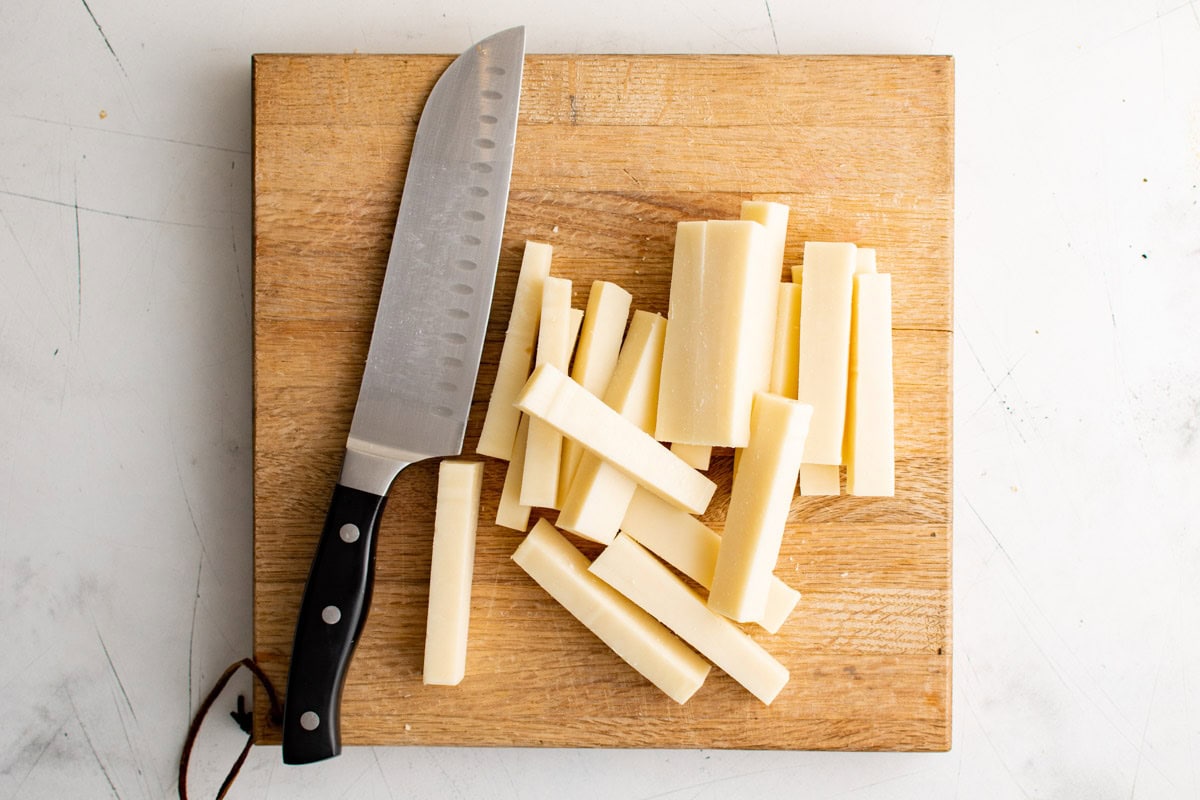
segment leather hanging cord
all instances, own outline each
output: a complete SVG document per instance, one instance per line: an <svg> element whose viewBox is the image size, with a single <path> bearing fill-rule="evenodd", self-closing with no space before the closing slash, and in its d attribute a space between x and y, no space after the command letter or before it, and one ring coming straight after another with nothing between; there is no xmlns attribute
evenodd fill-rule
<svg viewBox="0 0 1200 800"><path fill-rule="evenodd" d="M269 713L271 721L278 726L282 720L282 709L276 692L269 678L251 658L243 658L227 668L204 699L191 724L181 753L178 783L179 800L188 800L187 785L187 773L191 754L202 723L208 712L233 675L244 665L262 684L268 696L270 705ZM243 696L238 697L238 709L230 714L243 730L249 735L245 745L222 784L217 795L217 800L225 797L245 760L253 743L251 720L253 715L245 710Z"/></svg>

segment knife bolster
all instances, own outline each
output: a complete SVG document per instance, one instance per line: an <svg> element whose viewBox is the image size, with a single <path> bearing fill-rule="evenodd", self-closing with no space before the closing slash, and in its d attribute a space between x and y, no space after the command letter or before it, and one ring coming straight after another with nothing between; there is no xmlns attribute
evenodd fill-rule
<svg viewBox="0 0 1200 800"><path fill-rule="evenodd" d="M379 496L386 496L392 483L400 471L416 459L400 460L395 458L364 451L355 447L355 442L351 441L347 447L338 483L344 486Z"/></svg>

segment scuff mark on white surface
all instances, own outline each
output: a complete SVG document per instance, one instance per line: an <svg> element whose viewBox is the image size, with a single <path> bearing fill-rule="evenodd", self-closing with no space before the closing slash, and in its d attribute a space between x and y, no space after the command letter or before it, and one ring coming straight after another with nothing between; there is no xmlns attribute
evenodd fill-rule
<svg viewBox="0 0 1200 800"><path fill-rule="evenodd" d="M774 44L776 54L781 54L781 51L772 12L770 6L769 0L764 0L764 2Z"/></svg>
<svg viewBox="0 0 1200 800"><path fill-rule="evenodd" d="M184 139L148 134L96 125L86 125L74 122L56 120L43 117L20 114L9 114L9 118L18 119L66 128L70 130L83 130L107 134L119 137L170 144L247 156L251 155L251 151L240 148L234 148L192 141Z"/></svg>
<svg viewBox="0 0 1200 800"><path fill-rule="evenodd" d="M189 722L196 699L193 694L194 652L196 626L200 597L200 588L203 565L203 558L197 560L198 566L195 590L194 590L188 651L188 698L187 715Z"/></svg>
<svg viewBox="0 0 1200 800"><path fill-rule="evenodd" d="M114 797L120 799L120 793L117 789L110 774L109 770L99 753L83 721L82 716L69 688L67 688L66 693L74 714L75 719L83 735L87 745Z"/></svg>
<svg viewBox="0 0 1200 800"><path fill-rule="evenodd" d="M78 194L78 179L76 174L73 179L74 196L73 200L74 226L76 253L76 329L75 333L77 338L81 336L82 305L82 245L80 231Z"/></svg>
<svg viewBox="0 0 1200 800"><path fill-rule="evenodd" d="M99 208L80 205L73 201L69 202L60 200L12 191L0 190L0 195L20 198L53 205L65 208L129 220L168 226L214 231L219 230L219 226L140 216Z"/></svg>
<svg viewBox="0 0 1200 800"><path fill-rule="evenodd" d="M106 48L113 58L122 73L128 78L128 74L116 53L103 29L86 0L80 0L83 6L96 29L103 41Z"/></svg>

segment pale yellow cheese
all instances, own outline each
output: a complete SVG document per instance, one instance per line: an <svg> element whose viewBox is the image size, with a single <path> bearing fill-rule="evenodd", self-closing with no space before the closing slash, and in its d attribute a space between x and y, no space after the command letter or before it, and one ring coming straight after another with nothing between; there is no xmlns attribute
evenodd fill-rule
<svg viewBox="0 0 1200 800"><path fill-rule="evenodd" d="M661 315L639 310L633 315L613 373L603 397L604 402L641 430L649 434L653 432L657 410L663 349L667 322Z"/></svg>
<svg viewBox="0 0 1200 800"><path fill-rule="evenodd" d="M751 439L745 451L732 487L730 502L708 601L711 609L739 622L761 619L765 612L770 581L775 567L797 481L812 409L808 404L760 392L755 397Z"/></svg>
<svg viewBox="0 0 1200 800"><path fill-rule="evenodd" d="M505 478L497 508L496 524L523 532L528 531L531 507L520 503L521 484L528 438L529 418L522 414L519 422L512 458L508 463Z"/></svg>
<svg viewBox="0 0 1200 800"><path fill-rule="evenodd" d="M591 563L590 571L605 581L664 624L766 704L771 704L789 679L788 670L740 628L706 608L704 600L650 553L626 535L620 535Z"/></svg>
<svg viewBox="0 0 1200 800"><path fill-rule="evenodd" d="M777 269L776 280L781 278L784 259L789 213L789 205L766 201L742 201L740 219L758 222L766 228L768 233L767 239L769 250L767 256L773 266Z"/></svg>
<svg viewBox="0 0 1200 800"><path fill-rule="evenodd" d="M537 420L544 421L566 436L575 440L656 494L695 513L703 513L715 492L716 484L689 466L643 431L550 364L544 364L536 368L517 400L517 407Z"/></svg>
<svg viewBox="0 0 1200 800"><path fill-rule="evenodd" d="M802 293L800 284L784 282L779 285L779 293L769 389L771 393L794 399L797 395L801 301Z"/></svg>
<svg viewBox="0 0 1200 800"><path fill-rule="evenodd" d="M556 430L534 419L530 424L520 498L521 505L551 507L557 506L557 490L561 464L562 437ZM572 285L570 280L548 276L544 281L536 360L538 365L550 365L560 370L566 370L571 350L570 302Z"/></svg>
<svg viewBox="0 0 1200 800"><path fill-rule="evenodd" d="M556 522L556 526L587 539L606 544L616 535L622 514L627 507L638 484L630 477L592 453L585 452Z"/></svg>
<svg viewBox="0 0 1200 800"><path fill-rule="evenodd" d="M681 222L677 229L655 438L662 441L719 446L744 446L749 438L750 411L754 392L768 389L775 322L780 266L772 261L773 245L766 227L751 220L722 220L705 222Z"/></svg>
<svg viewBox="0 0 1200 800"><path fill-rule="evenodd" d="M697 518L641 489L634 492L620 526L621 532L629 536L706 589L711 585L720 544L720 536ZM800 593L788 586L776 576L772 576L768 592L767 605L763 617L755 622L771 633L777 633L799 601Z"/></svg>
<svg viewBox="0 0 1200 800"><path fill-rule="evenodd" d="M835 465L801 463L799 478L799 495L804 496L836 496L840 494L840 467Z"/></svg>
<svg viewBox="0 0 1200 800"><path fill-rule="evenodd" d="M436 500L422 681L429 685L458 685L465 673L476 533L483 473L483 463L445 460L440 463Z"/></svg>
<svg viewBox="0 0 1200 800"><path fill-rule="evenodd" d="M740 219L757 222L766 228L765 243L766 277L771 279L771 289L763 288L764 294L762 302L775 302L770 331L763 334L762 346L755 350L745 349L741 357L754 359L752 370L756 375L763 371L767 376L766 384L754 389L781 394L771 387L773 376L773 360L778 328L777 314L779 310L778 285L783 278L783 267L789 215L789 208L786 204L763 201L742 201ZM784 396L795 397L795 393Z"/></svg>
<svg viewBox="0 0 1200 800"><path fill-rule="evenodd" d="M891 316L891 275L864 272L856 275L854 282L854 309L851 342L851 358L844 458L847 466L847 490L849 494L863 496L893 496L895 491L894 404Z"/></svg>
<svg viewBox="0 0 1200 800"><path fill-rule="evenodd" d="M872 273L877 273L876 258L876 250L872 248L857 247L856 252L856 261L855 274Z"/></svg>
<svg viewBox="0 0 1200 800"><path fill-rule="evenodd" d="M701 471L708 469L711 461L712 447L707 445L692 445L675 442L670 447L671 451L681 458L684 462Z"/></svg>
<svg viewBox="0 0 1200 800"><path fill-rule="evenodd" d="M649 615L588 571L589 561L545 520L540 520L512 556L513 560L558 602L642 675L678 703L684 703L699 689L710 670L707 663Z"/></svg>
<svg viewBox="0 0 1200 800"><path fill-rule="evenodd" d="M631 293L608 281L595 281L592 285L575 356L569 375L592 394L603 397L616 366L632 300ZM583 454L583 449L575 442L569 440L563 443L558 505L562 506Z"/></svg>
<svg viewBox="0 0 1200 800"><path fill-rule="evenodd" d="M639 310L635 312L603 399L607 405L647 433L652 432L656 413L661 359L666 320L659 315ZM571 484L556 523L558 527L595 541L607 544L616 534L622 517L636 486L634 480L593 453L585 452Z"/></svg>
<svg viewBox="0 0 1200 800"><path fill-rule="evenodd" d="M806 242L804 251L801 323L798 366L797 399L814 407L803 462L817 464L841 464L849 365L849 345L852 290L856 261L855 244Z"/></svg>
<svg viewBox="0 0 1200 800"><path fill-rule="evenodd" d="M476 450L479 454L507 460L511 458L520 414L513 406L513 402L529 376L533 359L535 339L538 331L544 280L549 275L552 252L551 245L535 242L526 242L525 249L495 380Z"/></svg>
<svg viewBox="0 0 1200 800"><path fill-rule="evenodd" d="M568 348L568 364L573 359L573 355L575 351L583 321L584 313L582 309L575 308L571 308L568 313L568 337L569 341Z"/></svg>

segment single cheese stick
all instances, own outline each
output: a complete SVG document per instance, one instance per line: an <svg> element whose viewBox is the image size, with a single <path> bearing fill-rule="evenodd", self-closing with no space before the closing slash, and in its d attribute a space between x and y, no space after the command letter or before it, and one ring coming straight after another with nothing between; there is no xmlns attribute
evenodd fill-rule
<svg viewBox="0 0 1200 800"><path fill-rule="evenodd" d="M739 622L761 619L765 612L770 581L775 567L796 485L812 410L807 404L760 392L755 398L753 431L732 487L729 507L708 601L709 608Z"/></svg>
<svg viewBox="0 0 1200 800"><path fill-rule="evenodd" d="M520 503L521 482L527 446L530 419L527 415L521 415L512 457L508 464L504 482L497 508L496 524L505 527L524 532L528 531L531 507Z"/></svg>
<svg viewBox="0 0 1200 800"><path fill-rule="evenodd" d="M515 292L513 304L491 395L476 450L479 454L507 460L511 458L520 415L512 404L529 375L534 355L534 342L538 331L544 279L549 275L552 252L551 245L527 241Z"/></svg>
<svg viewBox="0 0 1200 800"><path fill-rule="evenodd" d="M629 313L632 298L630 293L615 284L605 281L596 281L592 284L575 357L570 372L571 378L593 394L603 397L616 365ZM562 506L583 454L583 449L575 442L568 440L563 445L559 488L558 507Z"/></svg>
<svg viewBox="0 0 1200 800"><path fill-rule="evenodd" d="M695 513L703 513L715 492L716 484L690 467L651 437L550 364L537 367L517 399L517 407L535 419L543 421L607 461L656 494Z"/></svg>
<svg viewBox="0 0 1200 800"><path fill-rule="evenodd" d="M707 445L692 445L675 442L671 444L670 450L686 463L696 469L703 471L708 469L711 461L712 447Z"/></svg>
<svg viewBox="0 0 1200 800"><path fill-rule="evenodd" d="M782 279L789 213L789 208L786 204L762 201L742 201L740 219L753 221L763 225L766 230L764 257L767 263L765 269L774 284L770 289L764 288L772 296L763 298L764 302L774 301L778 312L778 299L775 288ZM775 320L771 330L764 333L763 348L746 356L757 359L753 371L767 375L766 382L759 390L781 393L772 388L773 360L779 322ZM786 396L795 397L794 393Z"/></svg>
<svg viewBox="0 0 1200 800"><path fill-rule="evenodd" d="M750 412L754 392L768 389L780 269L770 258L773 251L767 227L751 220L720 220L703 223L683 222L678 225L672 273L667 330L655 437L662 441L719 446L744 446L749 438Z"/></svg>
<svg viewBox="0 0 1200 800"><path fill-rule="evenodd" d="M801 300L802 296L801 285L789 282L780 283L769 389L771 393L794 399L797 394Z"/></svg>
<svg viewBox="0 0 1200 800"><path fill-rule="evenodd" d="M604 402L623 416L639 429L649 434L653 432L657 410L663 350L667 321L660 315L640 310L634 312L617 364L603 397Z"/></svg>
<svg viewBox="0 0 1200 800"><path fill-rule="evenodd" d="M462 681L465 671L475 544L483 471L483 463L444 460L439 467L422 681L428 685L457 685Z"/></svg>
<svg viewBox="0 0 1200 800"><path fill-rule="evenodd" d="M801 463L799 475L799 495L804 496L836 496L840 494L840 466L834 465Z"/></svg>
<svg viewBox="0 0 1200 800"><path fill-rule="evenodd" d="M545 520L540 520L512 556L513 560L559 603L636 670L678 703L684 703L699 689L710 670L709 665L661 624L598 578L588 572L589 561Z"/></svg>
<svg viewBox="0 0 1200 800"><path fill-rule="evenodd" d="M711 587L721 537L699 520L682 510L639 488L633 495L621 524L621 532L631 537L706 589ZM763 617L755 622L771 633L777 633L800 600L800 593L788 586L776 576L772 576L768 592L767 606Z"/></svg>
<svg viewBox="0 0 1200 800"><path fill-rule="evenodd" d="M863 272L856 275L854 281L854 309L851 342L851 359L844 459L847 466L847 490L849 494L863 496L895 496L894 417L891 312L891 275Z"/></svg>
<svg viewBox="0 0 1200 800"><path fill-rule="evenodd" d="M546 507L557 506L557 489L561 463L562 437L555 429L534 419L530 424L520 499L522 505ZM543 296L537 348L537 365L552 365L559 370L565 370L569 361L571 345L570 306L572 284L570 280L548 276L544 281Z"/></svg>
<svg viewBox="0 0 1200 800"><path fill-rule="evenodd" d="M798 370L797 399L814 407L804 458L805 463L822 464L841 464L849 365L849 346L852 288L856 260L855 245L846 243L805 242L802 285L803 285Z"/></svg>
<svg viewBox="0 0 1200 800"><path fill-rule="evenodd" d="M588 569L664 624L766 704L772 703L789 679L788 670L737 626L706 608L703 599L651 554L632 539L622 534L599 555Z"/></svg>
<svg viewBox="0 0 1200 800"><path fill-rule="evenodd" d="M603 398L607 405L647 433L652 432L656 412L662 351L666 322L661 316L638 310L633 316L613 374ZM616 534L622 517L636 486L634 480L593 453L585 452L571 484L556 524L561 528L597 542L609 543Z"/></svg>

